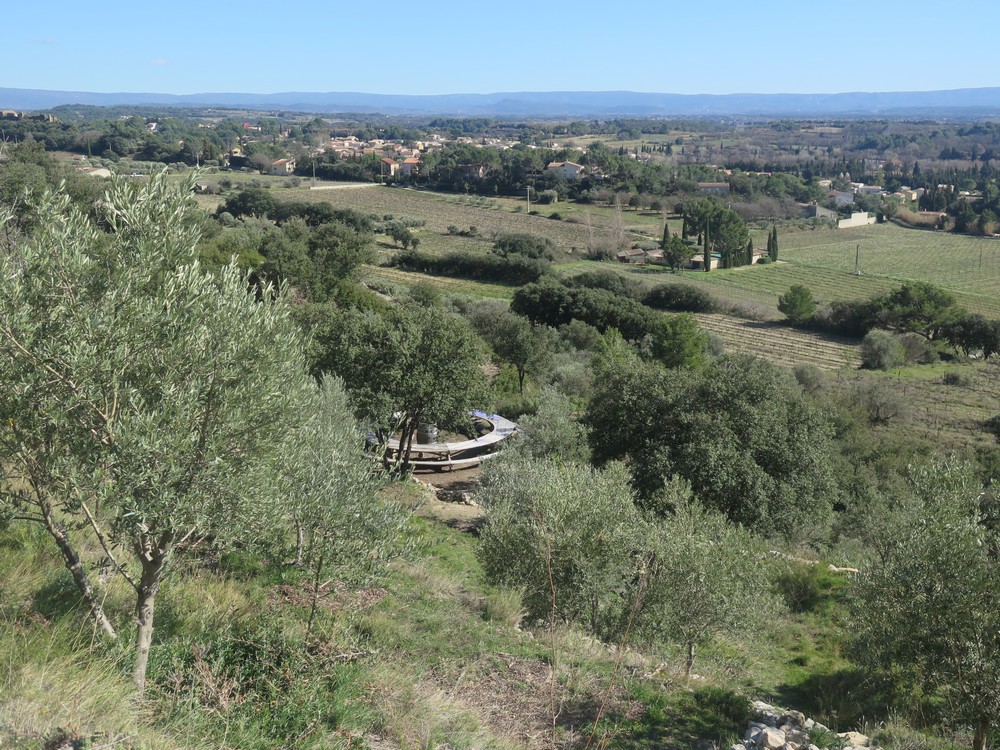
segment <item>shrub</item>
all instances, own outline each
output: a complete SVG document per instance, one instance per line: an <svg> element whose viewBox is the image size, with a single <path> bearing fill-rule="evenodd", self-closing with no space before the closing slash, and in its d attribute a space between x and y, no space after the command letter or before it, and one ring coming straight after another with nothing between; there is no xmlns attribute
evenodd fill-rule
<svg viewBox="0 0 1000 750"><path fill-rule="evenodd" d="M601 334L596 328L580 320L575 319L559 327L559 332L561 336L573 346L576 350L590 350L594 348L601 339Z"/></svg>
<svg viewBox="0 0 1000 750"><path fill-rule="evenodd" d="M852 400L872 424L884 424L903 415L905 411L906 404L902 396L888 383L881 380L858 383L852 394Z"/></svg>
<svg viewBox="0 0 1000 750"><path fill-rule="evenodd" d="M438 275L476 279L516 285L530 284L549 272L549 264L546 260L528 258L522 255L503 257L491 254L472 253L458 251L439 256L419 252L414 249L402 252L393 259L393 264L405 270Z"/></svg>
<svg viewBox="0 0 1000 750"><path fill-rule="evenodd" d="M896 338L886 331L876 329L869 332L863 340L860 348L861 364L863 368L875 370L887 370L904 364L906 360L904 347Z"/></svg>
<svg viewBox="0 0 1000 750"><path fill-rule="evenodd" d="M962 387L967 387L970 383L970 379L962 374L954 372L949 372L944 375L942 379L943 384L951 386Z"/></svg>
<svg viewBox="0 0 1000 750"><path fill-rule="evenodd" d="M824 593L818 566L814 565L793 564L775 577L775 587L790 611L797 613L809 612L815 609L823 599Z"/></svg>
<svg viewBox="0 0 1000 750"><path fill-rule="evenodd" d="M564 279L563 282L567 287L576 288L603 289L625 297L634 297L638 286L636 282L621 274L608 271L599 270L597 271L587 271Z"/></svg>
<svg viewBox="0 0 1000 750"><path fill-rule="evenodd" d="M712 686L705 686L694 692L693 696L695 701L701 708L711 711L740 728L744 727L753 717L749 701L746 696L728 689Z"/></svg>
<svg viewBox="0 0 1000 750"><path fill-rule="evenodd" d="M548 238L525 233L502 233L497 238L491 252L499 256L506 258L517 255L533 259L553 260L557 246Z"/></svg>
<svg viewBox="0 0 1000 750"><path fill-rule="evenodd" d="M718 311L718 305L713 297L707 292L695 286L684 284L667 283L657 286L650 290L642 300L644 305L658 309L704 313Z"/></svg>
<svg viewBox="0 0 1000 750"><path fill-rule="evenodd" d="M902 347L905 361L909 364L927 364L935 362L939 359L939 355L937 351L925 337L915 333L905 333L897 339Z"/></svg>
<svg viewBox="0 0 1000 750"><path fill-rule="evenodd" d="M760 321L770 320L771 316L770 310L764 306L756 303L743 302L729 306L727 312L735 317L747 320Z"/></svg>
<svg viewBox="0 0 1000 750"><path fill-rule="evenodd" d="M796 365L793 369L793 374L796 380L806 393L814 393L821 389L825 383L825 377L822 371L815 365L808 363L803 363Z"/></svg>
<svg viewBox="0 0 1000 750"><path fill-rule="evenodd" d="M725 354L726 350L726 346L722 337L709 331L707 341L707 349L709 354L713 356L721 356Z"/></svg>
<svg viewBox="0 0 1000 750"><path fill-rule="evenodd" d="M989 418L983 422L983 429L993 435L1000 440L1000 414L999 414Z"/></svg>

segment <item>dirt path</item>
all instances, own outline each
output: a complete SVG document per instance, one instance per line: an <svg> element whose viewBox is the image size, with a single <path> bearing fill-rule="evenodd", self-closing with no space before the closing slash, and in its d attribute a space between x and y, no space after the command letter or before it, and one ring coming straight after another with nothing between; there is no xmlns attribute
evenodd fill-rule
<svg viewBox="0 0 1000 750"><path fill-rule="evenodd" d="M475 503L474 495L478 487L478 480L482 470L480 466L458 471L422 471L414 472L413 479L427 488L424 500L416 510L417 515L438 521L459 530L477 534L485 520L485 511Z"/></svg>

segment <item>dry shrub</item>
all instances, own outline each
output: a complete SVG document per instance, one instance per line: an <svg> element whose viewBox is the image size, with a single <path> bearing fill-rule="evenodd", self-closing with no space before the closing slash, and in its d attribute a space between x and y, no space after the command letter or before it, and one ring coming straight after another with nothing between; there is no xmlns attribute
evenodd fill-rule
<svg viewBox="0 0 1000 750"><path fill-rule="evenodd" d="M501 588L486 597L483 604L483 614L485 619L509 627L515 628L519 626L525 614L522 602L522 589Z"/></svg>
<svg viewBox="0 0 1000 750"><path fill-rule="evenodd" d="M923 215L901 207L895 212L895 218L914 227L932 228L936 227L939 221L937 215Z"/></svg>

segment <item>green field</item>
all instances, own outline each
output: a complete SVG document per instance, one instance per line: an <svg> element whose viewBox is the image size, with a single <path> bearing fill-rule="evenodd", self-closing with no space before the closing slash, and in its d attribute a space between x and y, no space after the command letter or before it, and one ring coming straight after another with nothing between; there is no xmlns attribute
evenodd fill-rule
<svg viewBox="0 0 1000 750"><path fill-rule="evenodd" d="M711 272L686 272L670 278L704 286L726 303L748 307L756 317L778 318L777 298L795 283L809 287L820 302L865 298L884 292L906 280L928 281L952 291L967 310L1000 319L1000 241L879 224L856 229L779 230L781 252L780 263ZM666 269L585 261L581 259L592 236L607 235L614 217L611 208L562 203L539 207L543 214L535 217L517 209L524 203L510 199L492 199L372 186L336 190L280 189L277 198L325 202L369 213L426 220L426 225L416 231L422 251L441 253L453 250L486 251L500 232L526 232L550 238L563 251L557 258L562 274L602 267L625 273L647 284L666 279ZM659 236L662 218L650 212L624 211L622 220L632 240ZM450 280L446 287L481 296L510 297L503 287ZM473 238L447 234L449 225L464 231L475 226L480 236ZM855 252L860 244L860 275L855 275ZM753 237L757 246L766 244L763 231ZM554 210L571 221L548 219ZM680 222L671 220L671 231L679 231ZM382 242L384 255L392 252L391 245Z"/></svg>
<svg viewBox="0 0 1000 750"><path fill-rule="evenodd" d="M865 298L884 292L907 280L927 281L948 289L968 311L1000 319L1000 244L998 240L904 228L891 224L881 224L845 230L823 229L779 232L780 263L711 272L683 272L679 278L705 287L728 303L754 305L762 312L777 318L776 299L794 283L810 288L817 299L824 302ZM855 253L860 244L860 276L855 275ZM767 238L761 233L755 238L755 245L764 246ZM634 275L642 272L637 267L626 271Z"/></svg>

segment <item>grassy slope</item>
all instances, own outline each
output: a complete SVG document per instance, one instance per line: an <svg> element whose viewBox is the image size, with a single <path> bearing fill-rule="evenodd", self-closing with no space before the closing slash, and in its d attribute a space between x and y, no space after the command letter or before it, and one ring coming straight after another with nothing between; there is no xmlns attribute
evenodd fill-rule
<svg viewBox="0 0 1000 750"><path fill-rule="evenodd" d="M382 589L336 593L327 600L314 639L304 637L309 588L304 572L265 565L249 556L231 556L210 567L186 565L161 593L148 703L140 706L131 697L127 672L132 657L126 643L108 646L94 640L63 570L44 537L22 529L0 533L0 729L3 746L35 750L62 728L80 737L123 738L122 747L175 748L274 748L294 737L296 747L348 747L397 748L516 748L584 745L590 734L624 748L683 748L702 738L727 740L735 736L745 718L731 692L797 700L809 707L808 679L840 669L838 622L808 615L778 616L762 639L718 644L702 654L696 670L707 678L685 690L677 653L624 651L620 672L613 681L617 652L571 629L519 629L519 596L485 584L475 554L475 538L436 522L417 521L417 551L411 558L394 565ZM128 639L129 601L121 587L112 586L106 603ZM396 486L393 490L414 499L420 490ZM814 656L806 668L800 659L803 649ZM593 728L601 705L605 717Z"/></svg>

